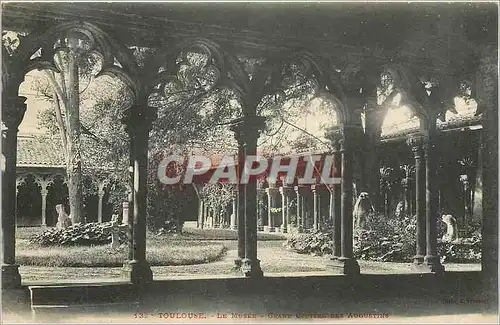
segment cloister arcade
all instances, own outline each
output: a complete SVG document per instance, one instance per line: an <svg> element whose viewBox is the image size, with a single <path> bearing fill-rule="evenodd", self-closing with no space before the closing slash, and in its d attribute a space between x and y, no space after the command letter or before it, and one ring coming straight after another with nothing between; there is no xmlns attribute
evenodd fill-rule
<svg viewBox="0 0 500 325"><path fill-rule="evenodd" d="M380 149L381 125L388 108L376 103L377 89L382 75L390 75L394 83L394 89L420 119L420 129L406 140L414 154L416 182L417 247L414 262L427 271L442 274L444 270L437 253L438 177L439 136L436 124L446 111L464 83L469 85L478 104L484 136L483 186L483 244L482 271L488 287L497 281L497 186L497 7L493 4L366 4L321 4L273 5L267 11L256 4L233 4L221 7L204 4L157 4L149 6L136 4L10 3L3 5L2 28L20 33L19 45L12 50L3 47L2 74L2 147L5 164L2 174L2 282L4 289L21 287L15 250L17 129L28 107L18 91L26 73L33 69L56 69L51 54L69 38L77 37L101 54L104 62L100 74L117 77L128 86L134 102L117 123L125 124L130 140L130 179L134 188L128 202L133 206L129 220L133 230L130 261L124 261L132 283L148 283L154 279L146 257L146 181L149 131L155 118L155 108L149 105L150 94L176 76L175 57L186 49L207 53L218 71L220 84L235 91L242 109L239 117L232 122L231 128L238 143L240 157L256 154L259 135L266 120L257 114L257 106L264 96L278 92L283 67L292 62L317 82L317 93L335 103L340 125L331 136L341 172L341 183L331 191L331 212L335 225L333 271L353 276L363 272L353 256L353 176L355 163L362 161L365 174L362 191L372 193L379 183L379 162L371 158ZM255 179L238 188L239 257L242 272L246 277L257 278L263 276L257 249L258 211L258 196L264 193ZM236 54L265 58L254 74L249 77ZM286 199L288 194L300 197L301 188L282 188L282 193L271 184L267 190L270 203L278 194ZM138 64L132 49L140 47L157 49L143 64ZM366 119L364 129L361 120L361 111ZM315 211L314 226L320 221ZM270 217L266 227L271 227L273 221Z"/></svg>

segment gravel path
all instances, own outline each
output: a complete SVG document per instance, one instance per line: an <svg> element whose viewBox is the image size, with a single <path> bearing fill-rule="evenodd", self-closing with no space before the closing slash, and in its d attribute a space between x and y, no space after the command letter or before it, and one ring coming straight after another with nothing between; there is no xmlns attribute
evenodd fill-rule
<svg viewBox="0 0 500 325"><path fill-rule="evenodd" d="M263 241L258 243L258 254L264 274L270 275L277 274L283 275L304 273L311 274L331 274L324 270L327 257L321 257L299 254L286 250L282 247L283 241ZM121 268L100 268L44 267L20 266L20 272L25 284L49 282L86 282L109 281L127 281L127 277L123 274ZM183 266L166 266L152 267L155 280L171 278L198 277L208 277L219 276L224 277L241 276L240 272L233 269L234 261L237 255L237 241L223 241L228 248L226 256L221 260L213 263ZM415 272L409 263L399 263L363 261L359 261L362 273L369 274L382 274L409 273ZM445 264L446 271L479 271L481 268L480 264Z"/></svg>

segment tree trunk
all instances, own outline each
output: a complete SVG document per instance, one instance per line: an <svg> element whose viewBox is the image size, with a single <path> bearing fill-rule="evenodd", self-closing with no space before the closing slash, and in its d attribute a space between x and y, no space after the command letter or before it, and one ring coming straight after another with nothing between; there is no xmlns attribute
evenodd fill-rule
<svg viewBox="0 0 500 325"><path fill-rule="evenodd" d="M70 210L70 215L73 223L84 223L81 212L82 210L82 185L81 154L80 131L79 106L79 72L76 53L76 40L69 40L70 52L68 56L68 104L66 108L67 130L67 153L66 157L68 182L68 187Z"/></svg>

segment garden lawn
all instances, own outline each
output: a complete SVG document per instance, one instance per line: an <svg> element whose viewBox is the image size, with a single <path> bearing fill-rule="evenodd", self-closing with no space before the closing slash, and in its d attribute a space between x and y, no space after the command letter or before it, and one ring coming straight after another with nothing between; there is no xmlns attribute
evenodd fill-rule
<svg viewBox="0 0 500 325"><path fill-rule="evenodd" d="M16 260L19 265L58 267L115 267L122 266L128 255L128 248L124 246L117 249L112 249L110 245L88 246L56 246L44 247L30 243L26 240L22 240L17 241L16 250ZM148 242L146 257L149 263L153 266L166 266L189 265L214 262L223 258L227 252L227 247L221 243L215 242L205 243L201 243L181 241L172 241L164 239L165 240L157 240Z"/></svg>

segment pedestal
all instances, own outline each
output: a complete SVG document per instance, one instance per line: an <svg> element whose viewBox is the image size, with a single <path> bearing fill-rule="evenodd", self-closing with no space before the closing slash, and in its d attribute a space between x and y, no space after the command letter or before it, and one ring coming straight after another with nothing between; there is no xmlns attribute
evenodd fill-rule
<svg viewBox="0 0 500 325"><path fill-rule="evenodd" d="M128 263L128 270L130 275L130 279L132 283L137 284L149 283L153 281L153 276L152 271L148 262L144 261L133 260Z"/></svg>
<svg viewBox="0 0 500 325"><path fill-rule="evenodd" d="M333 258L328 260L326 264L326 270L335 274L341 274L349 276L355 276L360 275L360 267L357 261L353 258L348 258L341 257L337 258Z"/></svg>
<svg viewBox="0 0 500 325"><path fill-rule="evenodd" d="M16 289L21 288L21 277L18 269L20 265L14 264L6 264L2 265L2 290L5 289Z"/></svg>
<svg viewBox="0 0 500 325"><path fill-rule="evenodd" d="M260 266L260 260L256 259L254 260L246 259L246 258L242 260L242 262L241 269L245 277L253 277L251 278L259 277L263 277L263 272Z"/></svg>

